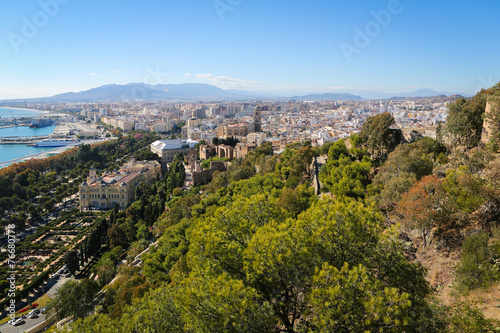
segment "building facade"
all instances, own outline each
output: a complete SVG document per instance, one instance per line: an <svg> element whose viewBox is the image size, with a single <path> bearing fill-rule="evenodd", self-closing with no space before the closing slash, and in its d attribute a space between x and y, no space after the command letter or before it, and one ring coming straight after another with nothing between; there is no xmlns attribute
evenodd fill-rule
<svg viewBox="0 0 500 333"><path fill-rule="evenodd" d="M152 143L150 147L152 152L161 157L162 163L162 167L164 167L169 163L173 161L176 154L180 154L183 155L188 154L191 150L196 148L196 145L200 142L192 140L177 139L175 140L159 140Z"/></svg>
<svg viewBox="0 0 500 333"><path fill-rule="evenodd" d="M148 184L155 180L160 174L161 170L160 164L156 161L137 162L131 157L131 161L122 167L118 172L112 173L105 173L100 177L97 176L97 172L95 168L91 168L86 182L81 184L79 193L80 197L80 209L86 209L92 208L97 209L108 209L116 207L122 210L134 201L135 191L136 187L141 183Z"/></svg>
<svg viewBox="0 0 500 333"><path fill-rule="evenodd" d="M231 124L227 125L224 125L219 127L217 134L217 137L221 138L238 137L246 137L249 131L248 130L248 125L246 124Z"/></svg>

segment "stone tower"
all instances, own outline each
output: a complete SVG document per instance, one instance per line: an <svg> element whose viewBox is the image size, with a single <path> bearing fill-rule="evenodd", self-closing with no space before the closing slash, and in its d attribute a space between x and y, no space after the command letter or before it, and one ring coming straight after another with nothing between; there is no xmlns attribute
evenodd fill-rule
<svg viewBox="0 0 500 333"><path fill-rule="evenodd" d="M490 97L487 102L484 117L481 139L481 143L485 145L490 145L492 144L498 147L499 143L500 125L500 97Z"/></svg>
<svg viewBox="0 0 500 333"><path fill-rule="evenodd" d="M256 106L254 116L254 131L257 132L262 132L261 121L261 110L260 106Z"/></svg>
<svg viewBox="0 0 500 333"><path fill-rule="evenodd" d="M94 182L97 178L97 174L96 169L92 166L90 169L88 179L88 183Z"/></svg>

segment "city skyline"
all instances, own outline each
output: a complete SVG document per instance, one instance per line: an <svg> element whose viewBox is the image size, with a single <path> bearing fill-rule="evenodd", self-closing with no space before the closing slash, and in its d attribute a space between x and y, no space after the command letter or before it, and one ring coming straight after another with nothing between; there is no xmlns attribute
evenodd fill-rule
<svg viewBox="0 0 500 333"><path fill-rule="evenodd" d="M500 4L484 0L471 5L464 1L437 3L426 1L319 1L314 5L300 1L274 2L235 0L199 1L195 3L147 1L139 5L131 1L81 2L66 0L32 0L21 3L1 3L0 9L3 14L0 23L2 58L0 65L0 99L44 97L66 92L86 90L107 84L124 84L135 82L154 84L185 83L191 82L212 84L220 88L272 92L277 94L373 91L396 93L422 89L470 94L493 85L500 80L499 67L495 61L500 49L494 42L500 23L495 17Z"/></svg>

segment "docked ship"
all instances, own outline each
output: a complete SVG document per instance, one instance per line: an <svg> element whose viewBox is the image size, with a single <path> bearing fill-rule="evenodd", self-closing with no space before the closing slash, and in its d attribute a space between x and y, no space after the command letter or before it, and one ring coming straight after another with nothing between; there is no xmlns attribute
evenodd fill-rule
<svg viewBox="0 0 500 333"><path fill-rule="evenodd" d="M53 125L53 121L51 119L45 118L42 118L38 119L32 119L32 122L29 128L40 128L49 126Z"/></svg>
<svg viewBox="0 0 500 333"><path fill-rule="evenodd" d="M80 141L77 139L46 139L48 140L43 140L35 142L34 145L36 147L61 147L69 145L79 145Z"/></svg>

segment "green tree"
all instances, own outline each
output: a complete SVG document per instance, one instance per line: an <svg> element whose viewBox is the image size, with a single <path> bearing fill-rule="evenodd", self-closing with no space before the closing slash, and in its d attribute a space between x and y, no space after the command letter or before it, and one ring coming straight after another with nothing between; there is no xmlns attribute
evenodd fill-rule
<svg viewBox="0 0 500 333"><path fill-rule="evenodd" d="M76 251L71 251L69 252L68 252L65 258L65 262L69 271L74 275L79 268L79 259Z"/></svg>
<svg viewBox="0 0 500 333"><path fill-rule="evenodd" d="M95 304L94 298L99 288L97 284L94 280L86 279L80 280L82 281L69 280L58 289L53 299L48 303L49 312L54 314L61 319L72 315L78 318L86 317L93 309Z"/></svg>
<svg viewBox="0 0 500 333"><path fill-rule="evenodd" d="M356 309L361 314L352 313L338 326L340 330L352 328L381 329L400 331L420 325L426 306L425 298L430 292L422 267L407 262L397 242L390 240L395 236L382 235L381 216L373 212L374 207L366 207L360 202L345 198L337 200L320 200L296 219L290 219L277 208L272 198L258 195L245 199L239 199L197 221L191 233L191 246L187 255L190 271L189 278L181 281L183 297L179 299L182 313L189 322L198 322L195 330L206 331L207 327L218 327L222 331L231 331L231 326L247 330L257 325L261 331L272 325L286 332L317 331L329 331L338 316L334 309L322 314L322 306L332 309L327 304L339 305L343 309ZM351 289L345 288L340 296L327 288L337 285L346 288L346 283L351 283ZM252 317L246 314L254 311L254 302L260 303L261 317ZM326 288L321 292L314 292L320 288ZM364 311L358 305L363 303ZM255 325L250 327L249 320Z"/></svg>
<svg viewBox="0 0 500 333"><path fill-rule="evenodd" d="M468 151L471 147L475 147L479 142L481 137L483 121L483 117L486 105L486 97L484 93L479 93L471 100L467 100L463 98L460 98L448 106L449 112L447 119L447 131L452 137L456 144L465 144Z"/></svg>
<svg viewBox="0 0 500 333"><path fill-rule="evenodd" d="M116 263L109 257L102 257L97 264L93 268L93 270L97 275L99 279L99 285L103 287L104 286L111 281L116 273Z"/></svg>
<svg viewBox="0 0 500 333"><path fill-rule="evenodd" d="M356 198L364 198L366 194L366 188L370 181L370 173L372 166L370 159L365 156L362 161L354 161L350 155L346 157L342 152L338 159L330 158L320 173L320 179L329 190L336 196L348 196ZM332 158L336 156L336 154L332 154ZM334 149L333 145L330 152Z"/></svg>
<svg viewBox="0 0 500 333"><path fill-rule="evenodd" d="M380 158L389 153L404 139L401 130L391 128L395 123L393 116L389 113L383 113L378 115L369 117L364 123L360 132L359 135L368 149L369 149L373 158Z"/></svg>
<svg viewBox="0 0 500 333"><path fill-rule="evenodd" d="M410 309L411 305L408 294L402 293L396 288L383 288L380 281L373 277L367 272L367 268L361 265L351 268L347 263L340 269L325 264L314 276L314 288L310 296L312 308L312 312L316 314L312 320L313 331L320 332L402 332L409 324L406 312Z"/></svg>
<svg viewBox="0 0 500 333"><path fill-rule="evenodd" d="M128 243L127 236L125 232L121 226L117 224L115 224L111 226L107 232L107 236L109 240L109 245L111 249L112 249L119 246L125 247Z"/></svg>
<svg viewBox="0 0 500 333"><path fill-rule="evenodd" d="M456 333L476 333L497 331L499 326L499 322L495 320L485 318L482 312L472 304L467 302L460 302L451 308L448 315L449 317L448 326L445 332Z"/></svg>
<svg viewBox="0 0 500 333"><path fill-rule="evenodd" d="M471 235L465 239L462 245L462 255L460 263L455 268L457 286L459 290L466 291L480 287L483 287L488 285L499 278L499 273L490 262L492 255L492 251L488 245L489 235L484 232L480 232Z"/></svg>
<svg viewBox="0 0 500 333"><path fill-rule="evenodd" d="M328 154L328 158L331 160L339 160L343 154L343 157L350 156L347 148L344 142L344 140L339 140L334 143L329 149Z"/></svg>

